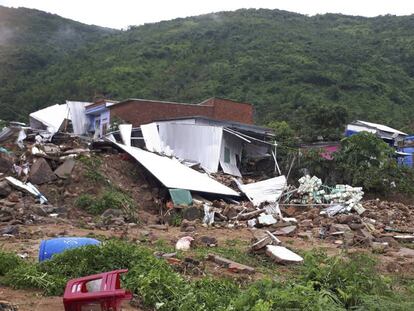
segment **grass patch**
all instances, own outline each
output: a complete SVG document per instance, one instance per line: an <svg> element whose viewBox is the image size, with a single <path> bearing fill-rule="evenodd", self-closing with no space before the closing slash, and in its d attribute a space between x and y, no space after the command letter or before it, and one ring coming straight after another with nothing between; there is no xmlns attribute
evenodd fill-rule
<svg viewBox="0 0 414 311"><path fill-rule="evenodd" d="M100 173L99 169L102 164L102 160L97 156L94 155L88 156L81 155L78 159L84 166L85 170L84 173L84 177L91 181L99 183L103 183L106 181L105 176Z"/></svg>
<svg viewBox="0 0 414 311"><path fill-rule="evenodd" d="M150 248L120 241L111 240L101 244L72 249L54 256L51 260L35 264L25 263L4 266L3 271L5 275L1 283L18 288L40 288L47 294L63 294L65 282L69 279L121 268L129 268L129 273L124 276L123 284L137 294L144 307L160 310L228 310L241 311L254 310L258 311L271 310L376 310L380 311L401 310L414 310L414 282L408 278L398 283L377 273L374 259L366 255L358 255L329 257L321 251L309 252L304 255L305 261L288 280L266 279L242 285L228 279L217 279L208 276L198 280L191 280L176 272L164 260L156 258ZM230 246L225 252L222 248L217 253L223 252L223 256L249 264L251 259L231 250ZM169 247L163 242L157 242L155 247L164 248ZM233 245L240 245L239 241L232 241Z"/></svg>
<svg viewBox="0 0 414 311"><path fill-rule="evenodd" d="M79 208L83 209L89 213L95 215L100 215L106 210L110 208L115 209L122 209L127 215L132 214L136 210L136 205L132 198L127 194L117 189L113 188L108 188L100 197L95 197L89 194L83 194L78 197L75 201L75 206Z"/></svg>

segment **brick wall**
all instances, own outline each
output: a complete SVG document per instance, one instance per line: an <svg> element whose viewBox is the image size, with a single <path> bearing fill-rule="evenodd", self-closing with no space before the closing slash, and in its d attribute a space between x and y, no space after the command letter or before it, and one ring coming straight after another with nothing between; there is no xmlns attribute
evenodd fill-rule
<svg viewBox="0 0 414 311"><path fill-rule="evenodd" d="M214 114L213 118L219 120L223 120L234 121L247 124L254 124L253 111L253 107L251 104L245 103L236 102L231 100L216 98L211 98L200 105L209 105L214 107Z"/></svg>
<svg viewBox="0 0 414 311"><path fill-rule="evenodd" d="M156 120L183 117L202 116L214 119L234 121L249 124L253 124L253 110L250 104L239 103L228 100L218 99L210 99L199 105L184 104L152 101L140 100L128 100L110 107L111 118L118 117L136 127L142 124L150 123Z"/></svg>

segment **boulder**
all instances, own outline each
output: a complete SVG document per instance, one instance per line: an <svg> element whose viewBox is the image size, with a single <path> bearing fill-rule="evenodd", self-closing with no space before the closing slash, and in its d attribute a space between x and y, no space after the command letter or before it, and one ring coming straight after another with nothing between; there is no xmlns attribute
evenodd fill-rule
<svg viewBox="0 0 414 311"><path fill-rule="evenodd" d="M44 158L38 158L33 164L30 171L29 180L34 184L41 184L50 182L56 179L56 175L55 175L47 162Z"/></svg>

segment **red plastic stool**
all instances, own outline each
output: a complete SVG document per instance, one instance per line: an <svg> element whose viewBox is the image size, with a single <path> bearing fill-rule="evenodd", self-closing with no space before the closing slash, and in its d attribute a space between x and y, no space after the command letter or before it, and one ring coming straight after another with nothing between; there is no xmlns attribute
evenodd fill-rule
<svg viewBox="0 0 414 311"><path fill-rule="evenodd" d="M66 311L120 311L120 306L123 300L132 298L131 292L120 288L120 274L127 272L129 270L123 269L89 276L71 280L67 283L63 299L63 303Z"/></svg>

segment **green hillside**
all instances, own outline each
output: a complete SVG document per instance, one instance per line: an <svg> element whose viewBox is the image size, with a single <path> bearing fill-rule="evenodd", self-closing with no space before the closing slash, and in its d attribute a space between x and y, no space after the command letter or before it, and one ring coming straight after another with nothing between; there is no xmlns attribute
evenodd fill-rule
<svg viewBox="0 0 414 311"><path fill-rule="evenodd" d="M9 118L21 118L34 107L45 106L68 98L87 100L98 94L117 99L132 97L193 102L215 96L250 102L255 105L258 124L276 120L286 120L304 136L309 135L309 129L332 129L350 119L359 118L375 122L381 122L410 131L414 130L414 61L414 16L387 16L368 18L329 14L310 17L277 10L251 10L218 13L139 26L99 39L105 31L76 23L83 35L96 36L91 40L76 40L77 44L70 49L64 45L54 52L60 55L56 61L49 62L51 50L36 50L36 56L46 60L31 70L31 74L22 74L18 70L13 85L8 88L0 87L0 101L3 107L19 107L17 114L5 114ZM35 10L39 24L43 20L58 19L60 23L74 23ZM30 38L37 38L34 47L48 38L38 37L39 30L30 27ZM21 59L23 65L34 57L30 56Z"/></svg>
<svg viewBox="0 0 414 311"><path fill-rule="evenodd" d="M38 74L51 65L88 43L96 41L112 33L117 33L114 30L95 26L90 26L41 11L23 8L14 9L0 6L0 106L1 110L0 118L14 119L25 115L29 108L44 106L49 104L39 100L42 91L34 89L30 92L25 93L28 86L36 86L38 82Z"/></svg>

